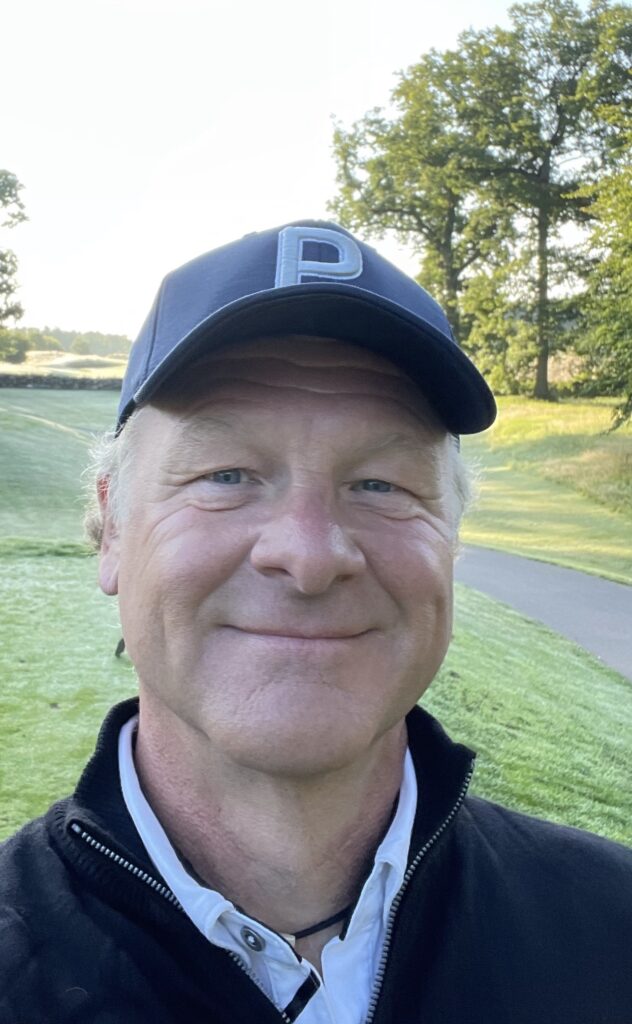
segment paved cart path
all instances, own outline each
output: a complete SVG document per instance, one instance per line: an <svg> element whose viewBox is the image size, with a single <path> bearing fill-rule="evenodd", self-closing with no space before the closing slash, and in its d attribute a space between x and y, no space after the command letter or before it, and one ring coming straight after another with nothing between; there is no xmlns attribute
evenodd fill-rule
<svg viewBox="0 0 632 1024"><path fill-rule="evenodd" d="M632 680L632 587L571 569L495 550L468 545L456 563L455 574L456 580L511 606L521 613L539 621L575 642L599 658L605 664Z"/></svg>

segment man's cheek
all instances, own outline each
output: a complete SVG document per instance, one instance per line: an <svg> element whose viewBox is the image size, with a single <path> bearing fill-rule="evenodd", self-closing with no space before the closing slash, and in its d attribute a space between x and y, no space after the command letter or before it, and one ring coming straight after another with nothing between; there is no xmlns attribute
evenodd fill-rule
<svg viewBox="0 0 632 1024"><path fill-rule="evenodd" d="M389 543L373 548L370 559L373 570L387 590L398 600L422 605L434 596L445 601L449 599L452 587L452 572L453 560L448 544L438 543L430 544L426 540L413 537L393 538Z"/></svg>

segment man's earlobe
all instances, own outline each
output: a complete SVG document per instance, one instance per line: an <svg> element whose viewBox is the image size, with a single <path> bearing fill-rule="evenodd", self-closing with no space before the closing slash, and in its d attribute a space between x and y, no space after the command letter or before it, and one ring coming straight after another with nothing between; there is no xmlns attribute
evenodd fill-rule
<svg viewBox="0 0 632 1024"><path fill-rule="evenodd" d="M119 556L120 551L119 534L112 512L109 490L109 478L100 478L97 482L97 496L103 519L103 529L99 555L99 585L106 595L115 596L118 592Z"/></svg>

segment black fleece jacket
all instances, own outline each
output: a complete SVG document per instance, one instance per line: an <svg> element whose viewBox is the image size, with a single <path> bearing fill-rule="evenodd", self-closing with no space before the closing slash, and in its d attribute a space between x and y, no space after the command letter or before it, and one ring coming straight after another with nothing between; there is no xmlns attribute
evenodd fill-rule
<svg viewBox="0 0 632 1024"><path fill-rule="evenodd" d="M408 717L409 741L421 789L405 882L394 903L384 957L368 1015L373 1024L632 1024L632 850L587 833L542 822L466 794L473 763L472 751L451 741L428 713L416 708ZM108 714L96 747L73 796L54 804L44 817L29 824L0 848L0 1024L271 1024L293 1018L274 1007L231 956L208 942L190 922L151 863L124 805L118 778L117 741L120 727L136 710L136 701L125 701Z"/></svg>

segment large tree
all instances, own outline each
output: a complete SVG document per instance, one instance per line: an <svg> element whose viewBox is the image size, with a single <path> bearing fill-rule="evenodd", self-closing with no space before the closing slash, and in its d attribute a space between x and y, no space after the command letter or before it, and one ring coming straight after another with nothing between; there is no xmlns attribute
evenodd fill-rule
<svg viewBox="0 0 632 1024"><path fill-rule="evenodd" d="M614 105L629 112L631 100L632 12L627 5L595 0L585 13L573 0L542 0L510 8L510 28L463 32L454 51L428 53L402 76L393 96L392 112L373 111L346 132L339 125L334 140L340 190L332 206L344 222L376 232L391 229L409 237L423 255L420 280L439 289L463 342L472 331L479 347L506 322L515 339L522 337L535 371L532 390L539 397L548 397L548 358L559 331L559 298L551 284L567 289L573 277L574 254L564 226L587 221L591 201L578 187L598 177L604 162L617 158L619 140L603 110ZM521 268L516 288L505 274L509 264ZM476 294L487 298L476 307ZM473 286L473 277L487 277ZM466 287L471 291L463 309Z"/></svg>
<svg viewBox="0 0 632 1024"><path fill-rule="evenodd" d="M10 320L17 320L22 316L23 310L19 302L15 300L17 261L15 255L10 249L0 248L0 324ZM0 227L8 228L12 227L26 219L23 203L20 196L22 186L14 174L8 171L0 169Z"/></svg>

